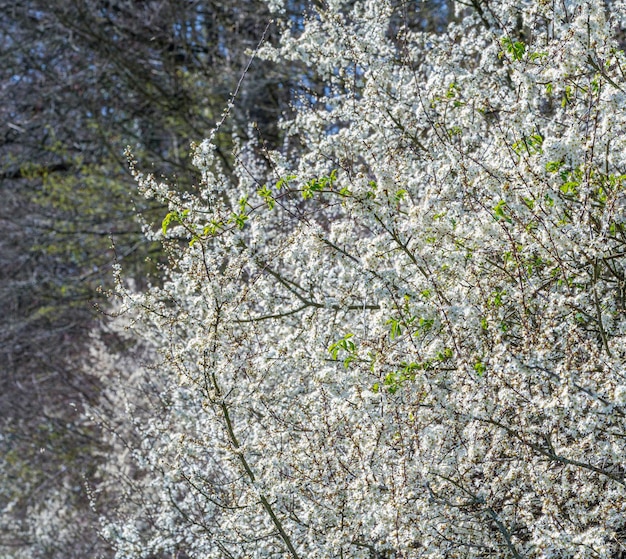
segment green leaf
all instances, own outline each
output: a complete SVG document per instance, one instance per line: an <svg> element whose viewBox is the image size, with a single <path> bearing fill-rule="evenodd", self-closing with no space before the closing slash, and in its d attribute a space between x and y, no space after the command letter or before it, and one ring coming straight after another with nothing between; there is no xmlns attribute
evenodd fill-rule
<svg viewBox="0 0 626 559"><path fill-rule="evenodd" d="M506 203L504 200L500 200L493 209L495 220L504 220L512 224L512 220L505 212L506 207Z"/></svg>
<svg viewBox="0 0 626 559"><path fill-rule="evenodd" d="M482 361L478 361L474 364L473 368L475 372L476 372L478 376L483 376L486 371L486 366Z"/></svg>
<svg viewBox="0 0 626 559"><path fill-rule="evenodd" d="M455 82L452 82L449 87L447 91L445 96L449 99L453 98L457 95L459 87L458 86Z"/></svg>
<svg viewBox="0 0 626 559"><path fill-rule="evenodd" d="M529 53L529 59L534 62L535 61L540 60L547 57L549 53L542 51L536 51L538 52L533 52Z"/></svg>
<svg viewBox="0 0 626 559"><path fill-rule="evenodd" d="M521 61L526 51L526 45L521 41L514 41L507 37L502 37L501 42L505 49L512 57L516 61Z"/></svg>
<svg viewBox="0 0 626 559"><path fill-rule="evenodd" d="M263 187L257 190L257 194L264 200L270 210L274 208L276 201L271 191L267 186L268 185L263 185Z"/></svg>
<svg viewBox="0 0 626 559"><path fill-rule="evenodd" d="M289 181L295 180L297 178L296 175L289 175L287 176L282 178L277 181L276 186L277 190L279 190L284 187L287 188L288 186Z"/></svg>
<svg viewBox="0 0 626 559"><path fill-rule="evenodd" d="M546 171L551 173L555 173L559 171L564 164L564 162L562 161L552 161L547 163L546 164Z"/></svg>
<svg viewBox="0 0 626 559"><path fill-rule="evenodd" d="M173 222L183 223L183 219L189 214L189 210L185 210L181 213L175 210L168 213L165 217L162 222L162 232L165 237L169 225Z"/></svg>
<svg viewBox="0 0 626 559"><path fill-rule="evenodd" d="M172 221L173 220L177 219L177 215L176 212L169 212L165 217L162 222L162 231L163 235L166 235L168 227Z"/></svg>
<svg viewBox="0 0 626 559"><path fill-rule="evenodd" d="M328 350L334 360L338 360L339 352L342 351L347 352L348 356L344 359L343 363L346 368L350 365L350 363L356 359L356 346L352 340L353 334L348 332L344 337L333 343L329 346Z"/></svg>
<svg viewBox="0 0 626 559"><path fill-rule="evenodd" d="M566 86L564 93L561 100L561 104L562 108L565 108L572 98L572 87L570 86Z"/></svg>
<svg viewBox="0 0 626 559"><path fill-rule="evenodd" d="M580 185L578 181L567 181L560 186L560 189L563 194L575 196L578 194L578 188Z"/></svg>
<svg viewBox="0 0 626 559"><path fill-rule="evenodd" d="M391 326L390 331L390 335L391 341L398 337L402 334L401 321L395 318L389 318L385 324Z"/></svg>
<svg viewBox="0 0 626 559"><path fill-rule="evenodd" d="M488 302L490 306L497 308L501 307L503 303L503 297L507 293L503 290L498 290L493 293Z"/></svg>
<svg viewBox="0 0 626 559"><path fill-rule="evenodd" d="M394 199L395 197L395 201L398 202L402 201L405 197L407 193L408 192L404 189L399 189L396 193Z"/></svg>

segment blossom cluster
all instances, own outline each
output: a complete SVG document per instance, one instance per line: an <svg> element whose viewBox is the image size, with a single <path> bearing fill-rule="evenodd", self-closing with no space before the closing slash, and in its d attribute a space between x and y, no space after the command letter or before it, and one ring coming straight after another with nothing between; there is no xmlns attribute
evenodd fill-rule
<svg viewBox="0 0 626 559"><path fill-rule="evenodd" d="M286 149L258 165L243 147L235 181L221 174L210 141L194 148L202 182L195 194L179 194L149 176L137 175L142 190L168 204L168 212L156 233L169 249L170 263L163 286L138 295L121 289L134 320L134 332L160 352L150 370L156 413L132 424L143 443L132 451L141 469L142 501L106 526L121 558L183 553L190 557L393 558L571 558L612 557L626 546L626 217L626 59L618 44L623 5L598 0L473 2L473 9L459 2L445 30L426 30L403 21L400 4L389 0L330 0L296 29L286 26L280 45L263 48L262 56L305 63L327 84L323 92L295 99L293 120L284 123Z"/></svg>

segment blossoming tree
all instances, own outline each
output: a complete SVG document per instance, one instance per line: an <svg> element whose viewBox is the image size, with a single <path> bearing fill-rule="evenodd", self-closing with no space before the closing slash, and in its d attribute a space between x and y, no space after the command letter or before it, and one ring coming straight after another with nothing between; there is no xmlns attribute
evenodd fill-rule
<svg viewBox="0 0 626 559"><path fill-rule="evenodd" d="M221 176L210 139L195 147L195 160L204 180L189 195L136 170L143 193L167 202L169 210L155 236L163 238L172 260L163 287L124 296L137 334L157 347L160 356L148 373L159 392L159 414L134 423L144 443L133 451L144 471L145 499L105 528L122 557L149 556L327 558L613 557L626 547L626 213L626 58L619 45L624 4L597 0L456 2L444 28L423 32L418 20L407 25L399 2L388 0L329 0L298 29L285 29L280 46L263 48L262 56L306 63L326 81L325 95L297 98L295 119L284 124L293 142L257 161L263 145L239 150L239 182Z"/></svg>

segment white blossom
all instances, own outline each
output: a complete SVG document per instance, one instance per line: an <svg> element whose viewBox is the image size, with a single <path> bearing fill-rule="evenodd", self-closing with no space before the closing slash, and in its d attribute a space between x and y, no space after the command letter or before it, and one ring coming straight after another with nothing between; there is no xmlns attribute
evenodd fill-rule
<svg viewBox="0 0 626 559"><path fill-rule="evenodd" d="M136 425L144 444L134 451L141 464L144 506L129 506L106 530L124 559L180 551L191 557L464 557L610 557L624 546L626 386L624 372L626 311L623 194L626 168L623 59L615 29L624 7L616 2L610 14L600 0L493 2L478 11L457 2L458 17L441 33L406 28L394 35L394 4L381 0L335 1L263 56L298 61L328 78L328 88L317 98L299 100L285 129L305 146L296 155L275 153L275 173L256 185L241 168L233 182L220 175L210 142L197 146L194 159L203 178L201 193L186 196L138 172L139 188L165 202L172 216L161 237L181 241L169 245L172 264L162 288L125 298L133 313L134 331L161 353L148 373L159 398L155 417L139 413ZM242 149L240 162L250 167L252 150Z"/></svg>

